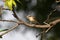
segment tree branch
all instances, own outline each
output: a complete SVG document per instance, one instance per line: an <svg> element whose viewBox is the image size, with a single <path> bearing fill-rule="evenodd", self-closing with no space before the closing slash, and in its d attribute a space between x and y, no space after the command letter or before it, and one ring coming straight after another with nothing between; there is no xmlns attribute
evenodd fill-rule
<svg viewBox="0 0 60 40"><path fill-rule="evenodd" d="M60 19L57 19L49 23L49 25L45 24L47 25L40 25L30 24L26 22L22 21L23 22L19 21L21 22L17 22L10 20L0 20L0 21L5 22L3 21L9 22L13 22L17 23L15 26L3 33L0 35L3 35L11 31L17 27L21 24L25 25L29 27L33 27L40 28L47 28L52 27L58 23L59 21L60 23Z"/></svg>
<svg viewBox="0 0 60 40"><path fill-rule="evenodd" d="M42 28L48 28L55 25L59 22L60 22L60 19L57 19L49 23L49 25L45 24L47 25L43 25L39 24L40 25L30 24L28 23L23 21L21 22L22 21L18 22L10 20L0 20L0 21L4 22L2 21L10 22L14 22L18 24L22 24L27 26L30 27Z"/></svg>
<svg viewBox="0 0 60 40"><path fill-rule="evenodd" d="M55 26L59 21L60 23L60 19L56 19L55 21L51 22L50 23L51 26L46 30L46 34L53 26L54 28L54 24Z"/></svg>

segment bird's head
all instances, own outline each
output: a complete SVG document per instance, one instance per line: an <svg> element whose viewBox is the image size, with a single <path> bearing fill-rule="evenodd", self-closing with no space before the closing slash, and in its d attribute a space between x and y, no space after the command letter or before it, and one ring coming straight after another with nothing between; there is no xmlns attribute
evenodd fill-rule
<svg viewBox="0 0 60 40"><path fill-rule="evenodd" d="M28 15L27 18L32 17L31 15Z"/></svg>

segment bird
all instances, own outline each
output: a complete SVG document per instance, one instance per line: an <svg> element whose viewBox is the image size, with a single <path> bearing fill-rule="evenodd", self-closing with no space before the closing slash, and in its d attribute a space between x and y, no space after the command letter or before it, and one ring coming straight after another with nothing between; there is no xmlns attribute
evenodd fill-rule
<svg viewBox="0 0 60 40"><path fill-rule="evenodd" d="M25 17L29 20L30 23L35 24L39 23L34 16L29 15Z"/></svg>

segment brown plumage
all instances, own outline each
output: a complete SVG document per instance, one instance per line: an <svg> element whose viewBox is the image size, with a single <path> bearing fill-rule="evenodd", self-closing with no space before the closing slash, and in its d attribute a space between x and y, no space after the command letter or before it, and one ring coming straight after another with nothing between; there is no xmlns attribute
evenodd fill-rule
<svg viewBox="0 0 60 40"><path fill-rule="evenodd" d="M31 23L37 24L38 22L34 16L28 15L27 18Z"/></svg>

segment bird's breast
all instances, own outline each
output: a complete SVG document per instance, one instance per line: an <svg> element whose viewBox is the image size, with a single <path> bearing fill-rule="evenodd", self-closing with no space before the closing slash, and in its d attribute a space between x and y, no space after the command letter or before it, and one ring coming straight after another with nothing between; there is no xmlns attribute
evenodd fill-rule
<svg viewBox="0 0 60 40"><path fill-rule="evenodd" d="M35 19L31 17L28 19L31 21L35 21Z"/></svg>

